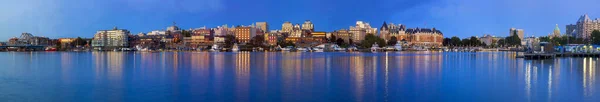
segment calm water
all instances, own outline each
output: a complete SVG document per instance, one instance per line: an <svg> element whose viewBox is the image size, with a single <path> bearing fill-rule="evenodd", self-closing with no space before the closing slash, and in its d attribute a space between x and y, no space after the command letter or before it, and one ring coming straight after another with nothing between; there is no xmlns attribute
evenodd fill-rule
<svg viewBox="0 0 600 102"><path fill-rule="evenodd" d="M596 79L598 58L567 58L539 61L515 59L514 54L502 52L458 53L428 52L411 53L407 52L397 53L249 53L171 52L155 53L87 52L83 53L69 52L0 52L0 100L5 101L128 101L298 101L302 102L325 101L468 101L547 101L551 100L566 101L600 101L599 85Z"/></svg>

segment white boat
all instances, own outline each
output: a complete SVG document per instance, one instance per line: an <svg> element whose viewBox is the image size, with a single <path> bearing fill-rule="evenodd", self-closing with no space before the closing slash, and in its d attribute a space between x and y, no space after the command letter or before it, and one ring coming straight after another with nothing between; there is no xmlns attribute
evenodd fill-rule
<svg viewBox="0 0 600 102"><path fill-rule="evenodd" d="M239 47L238 47L237 43L235 43L232 48L232 52L238 52L239 51Z"/></svg>
<svg viewBox="0 0 600 102"><path fill-rule="evenodd" d="M298 50L296 51L302 52L306 52L310 50L308 48L300 47L296 49Z"/></svg>
<svg viewBox="0 0 600 102"><path fill-rule="evenodd" d="M378 44L376 43L374 43L371 48L371 52L377 52L380 48Z"/></svg>
<svg viewBox="0 0 600 102"><path fill-rule="evenodd" d="M324 52L324 48L317 47L313 47L312 50L314 52Z"/></svg>
<svg viewBox="0 0 600 102"><path fill-rule="evenodd" d="M349 51L358 51L358 48L353 46L346 49Z"/></svg>
<svg viewBox="0 0 600 102"><path fill-rule="evenodd" d="M293 46L288 46L284 48L281 48L281 51L291 51L293 48Z"/></svg>
<svg viewBox="0 0 600 102"><path fill-rule="evenodd" d="M399 41L398 43L397 43L394 45L394 49L397 51L402 51L402 47Z"/></svg>
<svg viewBox="0 0 600 102"><path fill-rule="evenodd" d="M210 50L208 51L215 52L219 52L220 51L220 47L216 44L213 44Z"/></svg>
<svg viewBox="0 0 600 102"><path fill-rule="evenodd" d="M332 44L332 48L336 51L346 51L346 49L334 44L333 46Z"/></svg>

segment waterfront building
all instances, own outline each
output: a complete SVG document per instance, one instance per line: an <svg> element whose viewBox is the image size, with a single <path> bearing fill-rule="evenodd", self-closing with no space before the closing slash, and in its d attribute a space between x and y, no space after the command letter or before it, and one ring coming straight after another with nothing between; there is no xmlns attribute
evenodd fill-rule
<svg viewBox="0 0 600 102"><path fill-rule="evenodd" d="M312 37L319 38L326 38L326 36L327 32L324 32L320 31L318 32L312 32L311 35Z"/></svg>
<svg viewBox="0 0 600 102"><path fill-rule="evenodd" d="M361 21L357 21L356 24L356 26L350 26L350 33L352 34L351 38L353 42L359 42L363 40L364 40L364 36L367 34L377 34L377 28L372 28L369 23L368 23Z"/></svg>
<svg viewBox="0 0 600 102"><path fill-rule="evenodd" d="M489 46L493 45L496 41L494 38L494 36L492 36L489 34L485 34L484 36L479 38L479 40L488 46Z"/></svg>
<svg viewBox="0 0 600 102"><path fill-rule="evenodd" d="M15 37L11 38L10 37L8 44L9 45L19 45L22 43L18 41L20 40L19 39Z"/></svg>
<svg viewBox="0 0 600 102"><path fill-rule="evenodd" d="M591 36L591 32L595 30L600 30L600 18L596 18L595 20L591 20L588 16L589 15L585 14L581 16L576 23L575 26L574 32L576 33L576 37L578 38L582 38L587 39ZM572 35L574 34L572 33L571 33Z"/></svg>
<svg viewBox="0 0 600 102"><path fill-rule="evenodd" d="M202 28L198 28L191 30L191 33L189 37L184 37L183 40L185 46L189 48L193 48L194 49L200 46L212 45L214 31L205 27L200 27Z"/></svg>
<svg viewBox="0 0 600 102"><path fill-rule="evenodd" d="M410 40L408 41L411 46L434 47L440 47L442 46L443 38L443 34L441 31L434 28L430 29L426 28L415 28L413 29L407 29L406 32L409 36Z"/></svg>
<svg viewBox="0 0 600 102"><path fill-rule="evenodd" d="M314 30L314 25L310 20L306 20L302 25L302 30L307 30L311 32L315 31Z"/></svg>
<svg viewBox="0 0 600 102"><path fill-rule="evenodd" d="M293 27L292 32L290 32L290 35L288 37L296 38L303 37L302 34L303 36L303 32L299 24L295 24Z"/></svg>
<svg viewBox="0 0 600 102"><path fill-rule="evenodd" d="M286 33L290 34L288 33L292 33L294 27L293 26L291 22L287 21L283 23L282 26L282 30L281 28L282 32Z"/></svg>
<svg viewBox="0 0 600 102"><path fill-rule="evenodd" d="M349 42L349 39L350 41L352 34L348 31L350 30L344 29L339 29L341 30L337 30L332 33L337 39L336 40L341 38L342 40L343 38L344 42Z"/></svg>
<svg viewBox="0 0 600 102"><path fill-rule="evenodd" d="M281 35L281 31L277 30L273 30L271 31L267 34L265 36L266 39L265 39L267 43L267 45L272 46L273 46L277 45L278 39Z"/></svg>
<svg viewBox="0 0 600 102"><path fill-rule="evenodd" d="M173 23L173 25L168 27L167 28L166 32L169 38L171 38L175 40L176 39L182 39L183 37L182 33L182 29L177 26L176 27L176 23Z"/></svg>
<svg viewBox="0 0 600 102"><path fill-rule="evenodd" d="M73 47L68 45L72 45L76 39L77 38L59 38L58 40L58 44L59 42L61 46L59 46L63 49L69 49Z"/></svg>
<svg viewBox="0 0 600 102"><path fill-rule="evenodd" d="M388 24L387 22L383 22L385 23L380 28L379 33L380 31L379 37L380 37L386 41L391 40L391 37L395 37L398 39L395 39L399 41L403 39L405 40L408 39L408 35L405 34L406 29L405 25L400 24L396 25L392 23Z"/></svg>
<svg viewBox="0 0 600 102"><path fill-rule="evenodd" d="M238 41L238 42L242 43L246 43L249 42L252 37L256 36L257 29L251 26L239 26L235 28L235 36Z"/></svg>
<svg viewBox="0 0 600 102"><path fill-rule="evenodd" d="M524 36L524 30L523 29L511 28L510 27L509 35L512 36L516 34L516 36L520 37L519 38L519 39L523 40Z"/></svg>
<svg viewBox="0 0 600 102"><path fill-rule="evenodd" d="M217 36L223 36L227 35L229 30L228 31L229 27L228 29L227 25L222 25L224 26L217 26L217 27L213 29L215 38Z"/></svg>
<svg viewBox="0 0 600 102"><path fill-rule="evenodd" d="M256 22L256 27L258 28L263 32L268 32L269 30L269 24L268 26L267 22Z"/></svg>
<svg viewBox="0 0 600 102"><path fill-rule="evenodd" d="M566 30L565 34L568 36L572 37L576 37L577 36L575 32L576 26L577 25L571 24L567 25L566 26Z"/></svg>
<svg viewBox="0 0 600 102"><path fill-rule="evenodd" d="M101 50L106 49L117 48L121 48L128 47L129 41L128 36L129 38L130 33L128 30L124 29L119 29L116 27L115 27L111 30L100 30L95 34L93 39L92 42L92 47L96 48L94 49L99 49Z"/></svg>

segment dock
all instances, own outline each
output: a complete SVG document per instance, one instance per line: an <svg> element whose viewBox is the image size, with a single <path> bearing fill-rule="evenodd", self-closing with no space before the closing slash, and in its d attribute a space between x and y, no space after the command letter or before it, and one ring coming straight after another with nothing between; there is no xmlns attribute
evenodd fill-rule
<svg viewBox="0 0 600 102"><path fill-rule="evenodd" d="M524 54L520 56L516 56L517 58L534 59L550 59L558 57L600 57L600 53L524 53Z"/></svg>

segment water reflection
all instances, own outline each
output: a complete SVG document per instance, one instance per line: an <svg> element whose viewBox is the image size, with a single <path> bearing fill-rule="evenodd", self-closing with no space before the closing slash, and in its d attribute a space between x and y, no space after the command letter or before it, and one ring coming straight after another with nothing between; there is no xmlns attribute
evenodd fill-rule
<svg viewBox="0 0 600 102"><path fill-rule="evenodd" d="M8 93L25 97L32 96L55 101L70 101L66 99L82 94L78 101L87 101L100 97L104 97L99 101L306 101L310 102L315 101L495 101L499 100L514 101L552 101L556 100L585 101L598 100L596 76L597 58L560 58L548 60L525 60L512 58L513 53L495 52L464 53L428 52L349 53L276 53L242 52L236 53L186 52L137 53L129 52L93 52L89 53L58 53L54 54L22 53L0 54L1 55L15 60L6 60L11 63L1 63L11 67L0 68L4 73L0 75L0 92L0 100L5 99ZM19 93L6 87L30 86L38 92L54 92L53 98L35 96L39 94ZM56 60L55 63L39 63L45 60ZM5 83L16 80L21 82ZM59 81L57 85L51 81ZM22 90L27 88L15 88Z"/></svg>

